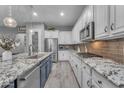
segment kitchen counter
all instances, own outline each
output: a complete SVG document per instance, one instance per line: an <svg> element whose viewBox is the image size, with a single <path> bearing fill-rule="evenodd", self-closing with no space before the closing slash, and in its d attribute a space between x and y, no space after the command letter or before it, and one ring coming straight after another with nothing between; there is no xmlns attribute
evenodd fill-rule
<svg viewBox="0 0 124 93"><path fill-rule="evenodd" d="M77 53L73 51L70 52L77 57L92 68L93 69L99 73L101 75L107 79L115 85L119 87L124 87L124 65L118 63L110 59L108 59L100 57L88 57L84 58L86 57L83 58L82 56L77 55Z"/></svg>
<svg viewBox="0 0 124 93"><path fill-rule="evenodd" d="M32 58L28 56L29 55L25 53L19 54L17 55L15 59L13 59L12 63L2 62L0 62L0 87L4 87L8 85L16 79L25 72L38 65L40 61L44 60L44 59L53 53L50 52L40 52L42 53L38 53L38 57L36 58Z"/></svg>
<svg viewBox="0 0 124 93"><path fill-rule="evenodd" d="M96 57L91 57L93 58L83 58L84 62L94 69L96 71L103 76L116 85L116 86L121 87L123 86L124 88L124 65L116 63L115 61L108 59Z"/></svg>

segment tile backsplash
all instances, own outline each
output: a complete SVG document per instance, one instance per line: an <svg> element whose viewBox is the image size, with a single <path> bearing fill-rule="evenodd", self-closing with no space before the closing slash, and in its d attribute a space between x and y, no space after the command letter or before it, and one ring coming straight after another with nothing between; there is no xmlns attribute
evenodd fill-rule
<svg viewBox="0 0 124 93"><path fill-rule="evenodd" d="M90 42L83 44L80 45L81 51L84 52L85 50L85 44L87 48L89 53L93 53L104 57L105 58L109 58L114 60L119 63L123 63L124 65L124 38L122 39L111 40L105 41L96 41Z"/></svg>

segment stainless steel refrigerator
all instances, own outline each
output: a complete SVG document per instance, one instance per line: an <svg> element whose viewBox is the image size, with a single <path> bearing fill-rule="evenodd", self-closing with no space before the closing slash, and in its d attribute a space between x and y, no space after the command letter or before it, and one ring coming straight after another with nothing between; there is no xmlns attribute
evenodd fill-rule
<svg viewBox="0 0 124 93"><path fill-rule="evenodd" d="M58 63L58 39L56 38L46 38L45 41L45 52L53 52L52 61L56 63L57 61Z"/></svg>

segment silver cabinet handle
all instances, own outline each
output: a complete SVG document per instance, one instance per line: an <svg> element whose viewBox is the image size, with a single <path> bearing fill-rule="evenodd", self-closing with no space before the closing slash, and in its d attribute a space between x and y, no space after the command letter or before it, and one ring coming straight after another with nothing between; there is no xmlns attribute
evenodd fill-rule
<svg viewBox="0 0 124 93"><path fill-rule="evenodd" d="M108 27L106 26L105 25L104 31L107 32L108 31Z"/></svg>
<svg viewBox="0 0 124 93"><path fill-rule="evenodd" d="M101 84L103 84L101 83L103 82L98 80L98 83Z"/></svg>
<svg viewBox="0 0 124 93"><path fill-rule="evenodd" d="M83 68L86 69L85 65Z"/></svg>
<svg viewBox="0 0 124 93"><path fill-rule="evenodd" d="M77 67L79 66L75 65L77 69Z"/></svg>
<svg viewBox="0 0 124 93"><path fill-rule="evenodd" d="M115 28L115 26L113 22L111 25L111 30L114 30Z"/></svg>

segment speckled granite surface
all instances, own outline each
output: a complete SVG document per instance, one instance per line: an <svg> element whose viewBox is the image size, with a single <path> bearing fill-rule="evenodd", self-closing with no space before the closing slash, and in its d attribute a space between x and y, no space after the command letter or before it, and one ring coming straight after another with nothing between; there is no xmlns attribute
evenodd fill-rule
<svg viewBox="0 0 124 93"><path fill-rule="evenodd" d="M45 52L37 54L42 57L38 57L37 59L32 59L28 58L27 59L28 55L24 53L23 54L19 54L15 57L18 57L16 58L11 62L13 63L9 62L11 63L4 62L0 62L0 87L4 87L10 83L11 82L12 82L19 76L24 72L30 69L35 66L42 60L49 56L51 53L47 53Z"/></svg>
<svg viewBox="0 0 124 93"><path fill-rule="evenodd" d="M77 53L73 51L73 54L79 58L83 62L87 64L93 69L106 78L110 81L114 83L116 86L121 87L119 86L124 87L124 65L123 64L119 64L116 62L110 59L102 58L98 57L84 58L81 57L76 54ZM71 52L72 54L72 51Z"/></svg>
<svg viewBox="0 0 124 93"><path fill-rule="evenodd" d="M94 58L85 58L83 59L85 63L92 67L94 69L99 73L101 74L110 81L114 83L115 85L119 87L119 86L123 86L124 88L124 65L116 63L115 61L108 59L96 57L92 57Z"/></svg>

